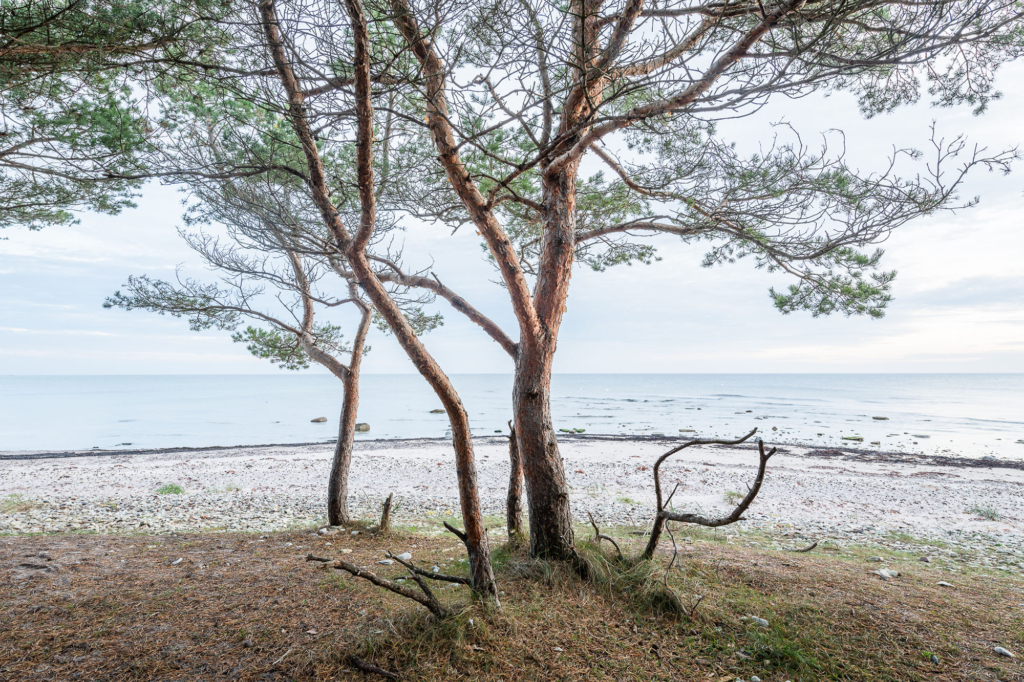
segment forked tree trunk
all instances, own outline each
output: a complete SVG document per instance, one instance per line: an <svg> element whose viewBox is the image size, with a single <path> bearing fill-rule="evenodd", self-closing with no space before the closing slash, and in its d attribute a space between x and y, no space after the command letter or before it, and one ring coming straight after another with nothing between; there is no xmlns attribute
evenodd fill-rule
<svg viewBox="0 0 1024 682"><path fill-rule="evenodd" d="M544 351L532 353L524 346L518 358L514 382L513 399L516 431L528 497L531 556L560 560L575 560L574 538L567 483L550 412L550 385L552 353Z"/></svg>
<svg viewBox="0 0 1024 682"><path fill-rule="evenodd" d="M354 236L350 234L331 198L327 180L313 130L306 116L302 88L292 69L280 31L274 0L260 0L261 19L272 57L289 101L289 116L307 161L307 183L325 224L346 256L360 286L389 326L410 359L437 394L448 414L452 430L461 505L474 590L482 596L497 602L498 597L479 497L473 448L467 412L449 379L426 349L393 298L375 275L366 252L375 224L375 202L373 172L373 137L369 61L369 35L365 16L360 0L347 0L346 4L352 23L355 52L353 65L356 99L356 166L361 209L358 230Z"/></svg>
<svg viewBox="0 0 1024 682"><path fill-rule="evenodd" d="M510 431L509 444L510 466L510 475L506 508L508 538L511 545L515 547L521 546L524 538L522 500L523 478L523 466L518 447L517 433L513 424L509 422Z"/></svg>

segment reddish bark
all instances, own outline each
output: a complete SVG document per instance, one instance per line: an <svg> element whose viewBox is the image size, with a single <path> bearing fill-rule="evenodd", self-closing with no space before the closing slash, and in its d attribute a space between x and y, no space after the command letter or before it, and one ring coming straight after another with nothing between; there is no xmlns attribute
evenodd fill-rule
<svg viewBox="0 0 1024 682"><path fill-rule="evenodd" d="M362 7L358 0L347 0L346 5L352 21L356 55L354 66L357 122L357 173L362 211L358 230L354 237L348 231L330 197L321 158L303 104L303 95L286 56L275 11L274 0L260 0L263 27L277 71L288 96L290 120L307 159L308 181L313 199L339 247L345 254L358 282L418 370L433 388L447 411L452 429L461 504L474 591L497 602L497 594L479 499L474 455L467 413L450 381L428 352L395 302L375 275L365 251L374 227L375 217L372 153L373 138L370 86L368 33Z"/></svg>

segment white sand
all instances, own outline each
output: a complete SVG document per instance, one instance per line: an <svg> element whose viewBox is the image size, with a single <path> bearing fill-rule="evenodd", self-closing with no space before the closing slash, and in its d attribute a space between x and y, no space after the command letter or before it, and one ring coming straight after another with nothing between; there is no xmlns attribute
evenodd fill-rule
<svg viewBox="0 0 1024 682"><path fill-rule="evenodd" d="M143 525L143 530L182 530L207 527L256 530L315 520L323 516L323 495L333 446L275 446L44 459L0 459L0 498L15 494L40 503L35 509L0 516L0 533L72 530L123 531ZM1024 470L1003 468L973 468L859 461L855 459L807 457L801 448L788 447L771 460L765 483L743 526L805 537L875 537L898 531L922 537L944 537L954 541L979 536L1014 547L1024 546ZM361 513L371 513L390 491L400 500L399 517L459 514L451 444L437 441L373 441L357 443L350 480L351 504ZM653 502L652 463L669 447L667 443L566 439L561 445L575 513L581 521L588 509L606 525L642 525L650 519ZM753 448L706 446L686 449L663 468L663 481L668 489L680 482L674 508L724 512L731 507L724 497L728 491L743 492L756 471L757 455ZM481 493L488 513L502 515L508 474L507 447L501 438L480 439L476 447ZM985 506L999 511L999 521L985 521L969 510ZM185 488L185 495L155 495L159 486L172 483Z"/></svg>

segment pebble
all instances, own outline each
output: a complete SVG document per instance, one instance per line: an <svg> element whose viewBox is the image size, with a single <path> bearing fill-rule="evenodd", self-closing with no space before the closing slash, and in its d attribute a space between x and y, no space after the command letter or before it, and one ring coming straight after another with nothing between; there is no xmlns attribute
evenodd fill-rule
<svg viewBox="0 0 1024 682"><path fill-rule="evenodd" d="M883 568L870 573L877 575L883 579L883 580L887 580L898 577L900 575L897 571L887 568Z"/></svg>
<svg viewBox="0 0 1024 682"><path fill-rule="evenodd" d="M1016 658L1016 655L1012 652L1002 647L996 646L998 647L994 647L993 651L998 655L1009 658Z"/></svg>
<svg viewBox="0 0 1024 682"><path fill-rule="evenodd" d="M377 563L381 565L391 565L395 563L392 559L382 559L384 560L379 560Z"/></svg>
<svg viewBox="0 0 1024 682"><path fill-rule="evenodd" d="M397 555L397 559L405 561L410 561L412 558L412 554L409 552L404 552L404 553Z"/></svg>
<svg viewBox="0 0 1024 682"><path fill-rule="evenodd" d="M919 561L926 563L931 563L932 559L928 556L923 556L921 557L920 557Z"/></svg>
<svg viewBox="0 0 1024 682"><path fill-rule="evenodd" d="M946 587L955 587L952 584L945 581L940 581L936 584L939 586Z"/></svg>
<svg viewBox="0 0 1024 682"><path fill-rule="evenodd" d="M344 548L340 550L342 554L348 554L352 553L352 549L348 548Z"/></svg>
<svg viewBox="0 0 1024 682"><path fill-rule="evenodd" d="M748 621L754 624L765 628L769 627L769 622L765 619L755 616L745 616L740 618L741 621Z"/></svg>
<svg viewBox="0 0 1024 682"><path fill-rule="evenodd" d="M867 557L866 561L869 562L882 562L883 558L879 556L870 556L872 557Z"/></svg>
<svg viewBox="0 0 1024 682"><path fill-rule="evenodd" d="M326 422L328 421L327 417L319 417L311 420L312 423L321 423Z"/></svg>
<svg viewBox="0 0 1024 682"><path fill-rule="evenodd" d="M931 663L936 664L934 665L939 665L941 662L940 658L936 655L931 653L930 658Z"/></svg>

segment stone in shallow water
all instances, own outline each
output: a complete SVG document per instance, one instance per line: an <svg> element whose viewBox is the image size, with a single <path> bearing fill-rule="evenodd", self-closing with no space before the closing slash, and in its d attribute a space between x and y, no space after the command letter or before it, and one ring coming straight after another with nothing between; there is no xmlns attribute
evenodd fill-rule
<svg viewBox="0 0 1024 682"><path fill-rule="evenodd" d="M370 432L370 425L367 423L357 423L355 426L355 432Z"/></svg>
<svg viewBox="0 0 1024 682"><path fill-rule="evenodd" d="M328 421L326 417L319 417L311 420L312 423L323 423Z"/></svg>

